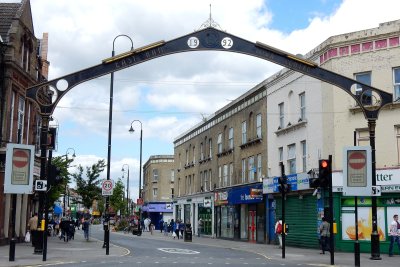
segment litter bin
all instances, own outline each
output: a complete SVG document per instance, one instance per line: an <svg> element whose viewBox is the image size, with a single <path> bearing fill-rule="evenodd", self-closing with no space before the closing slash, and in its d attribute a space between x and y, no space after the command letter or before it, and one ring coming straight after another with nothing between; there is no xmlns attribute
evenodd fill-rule
<svg viewBox="0 0 400 267"><path fill-rule="evenodd" d="M34 230L31 231L32 244L34 247L34 253L41 254L43 251L43 247L44 231Z"/></svg>
<svg viewBox="0 0 400 267"><path fill-rule="evenodd" d="M184 236L184 242L192 242L192 231L191 224L187 224L185 225Z"/></svg>

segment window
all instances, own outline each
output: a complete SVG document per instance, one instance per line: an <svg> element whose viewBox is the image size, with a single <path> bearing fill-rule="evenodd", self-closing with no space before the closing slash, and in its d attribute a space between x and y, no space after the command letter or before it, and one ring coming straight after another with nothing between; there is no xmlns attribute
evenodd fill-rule
<svg viewBox="0 0 400 267"><path fill-rule="evenodd" d="M233 173L233 163L230 163L229 166L229 173L228 182L228 186L231 186L232 185Z"/></svg>
<svg viewBox="0 0 400 267"><path fill-rule="evenodd" d="M158 169L153 169L153 181L156 182L158 181Z"/></svg>
<svg viewBox="0 0 400 267"><path fill-rule="evenodd" d="M218 166L218 178L219 178L218 182L218 186L221 187L222 185L222 167L220 166Z"/></svg>
<svg viewBox="0 0 400 267"><path fill-rule="evenodd" d="M289 174L295 174L296 172L296 149L295 144L292 144L288 146L288 159L287 161L289 169Z"/></svg>
<svg viewBox="0 0 400 267"><path fill-rule="evenodd" d="M212 169L209 169L208 173L209 183L209 190L212 191L213 190L212 185Z"/></svg>
<svg viewBox="0 0 400 267"><path fill-rule="evenodd" d="M254 166L254 156L252 156L248 158L248 178L249 182L254 182L254 174L256 170Z"/></svg>
<svg viewBox="0 0 400 267"><path fill-rule="evenodd" d="M281 148L278 148L279 162L283 162L283 147L279 147Z"/></svg>
<svg viewBox="0 0 400 267"><path fill-rule="evenodd" d="M307 154L306 146L306 142L305 140L301 142L302 152L302 171L305 172L306 172L306 168L307 168L306 164Z"/></svg>
<svg viewBox="0 0 400 267"><path fill-rule="evenodd" d="M193 162L191 163L195 164L196 161L195 156L195 148L193 145Z"/></svg>
<svg viewBox="0 0 400 267"><path fill-rule="evenodd" d="M306 119L305 115L306 110L305 103L305 94L304 92L300 94L299 95L300 112L300 118L298 118L302 121L304 121Z"/></svg>
<svg viewBox="0 0 400 267"><path fill-rule="evenodd" d="M370 145L369 136L369 130L367 129L357 129L356 131L357 141L357 145L360 146L368 146Z"/></svg>
<svg viewBox="0 0 400 267"><path fill-rule="evenodd" d="M228 186L228 165L225 164L223 167L223 185L224 187Z"/></svg>
<svg viewBox="0 0 400 267"><path fill-rule="evenodd" d="M364 72L366 73L361 73L355 74L355 80L356 80L367 85L371 85L371 72ZM363 96L361 100L363 104L370 105L371 105L372 101L372 92L368 91L365 91ZM361 86L357 84L356 87L356 95L360 95L362 92L362 86Z"/></svg>
<svg viewBox="0 0 400 267"><path fill-rule="evenodd" d="M396 125L398 126L395 126L396 135L397 147L397 162L398 160L397 164L400 165L400 125Z"/></svg>
<svg viewBox="0 0 400 267"><path fill-rule="evenodd" d="M230 128L229 129L228 137L229 141L229 149L233 149L234 144L233 143L233 127L232 127Z"/></svg>
<svg viewBox="0 0 400 267"><path fill-rule="evenodd" d="M173 168L171 171L171 180L169 181L174 182L175 172Z"/></svg>
<svg viewBox="0 0 400 267"><path fill-rule="evenodd" d="M280 103L278 106L279 110L279 128L282 129L285 127L284 124L284 103Z"/></svg>
<svg viewBox="0 0 400 267"><path fill-rule="evenodd" d="M190 151L186 150L186 165L189 165L189 152Z"/></svg>
<svg viewBox="0 0 400 267"><path fill-rule="evenodd" d="M209 158L212 158L212 140L210 137L209 142Z"/></svg>
<svg viewBox="0 0 400 267"><path fill-rule="evenodd" d="M157 198L158 190L157 188L153 188L153 198Z"/></svg>
<svg viewBox="0 0 400 267"><path fill-rule="evenodd" d="M35 122L36 127L35 136L35 154L40 153L40 141L41 125L41 119L38 115L36 118L36 124Z"/></svg>
<svg viewBox="0 0 400 267"><path fill-rule="evenodd" d="M393 80L394 86L393 97L393 102L400 101L400 68L394 68L393 71Z"/></svg>
<svg viewBox="0 0 400 267"><path fill-rule="evenodd" d="M200 160L204 160L204 150L203 143L201 143L200 146Z"/></svg>
<svg viewBox="0 0 400 267"><path fill-rule="evenodd" d="M242 159L242 183L245 183L246 181L246 159Z"/></svg>
<svg viewBox="0 0 400 267"><path fill-rule="evenodd" d="M242 123L242 144L246 144L247 142L247 130L246 121L245 121L243 122Z"/></svg>
<svg viewBox="0 0 400 267"><path fill-rule="evenodd" d="M171 199L174 199L174 188L171 188Z"/></svg>
<svg viewBox="0 0 400 267"><path fill-rule="evenodd" d="M203 173L203 188L206 193L208 190L208 174L206 169Z"/></svg>
<svg viewBox="0 0 400 267"><path fill-rule="evenodd" d="M257 156L257 177L258 181L262 181L262 156L263 155L259 154Z"/></svg>
<svg viewBox="0 0 400 267"><path fill-rule="evenodd" d="M24 126L25 105L25 99L22 97L19 98L18 113L18 122L17 135L18 133L17 139L17 143L22 143L23 134Z"/></svg>
<svg viewBox="0 0 400 267"><path fill-rule="evenodd" d="M217 150L218 152L216 153L222 153L222 133L220 133L218 134L217 143Z"/></svg>
<svg viewBox="0 0 400 267"><path fill-rule="evenodd" d="M9 142L13 142L12 137L13 133L14 117L14 111L15 99L15 95L16 95L14 91L12 93L11 102L10 119L10 130L9 128L10 133L9 138ZM39 134L39 138L40 140L40 136Z"/></svg>
<svg viewBox="0 0 400 267"><path fill-rule="evenodd" d="M188 194L191 194L192 193L191 189L192 191L192 182L191 175L189 175L187 179L188 181L187 186L187 190Z"/></svg>
<svg viewBox="0 0 400 267"><path fill-rule="evenodd" d="M261 133L262 135L262 127L261 129L262 125L261 125L262 123L261 114L257 114L256 117L256 132L257 136L255 137L260 138L262 137Z"/></svg>

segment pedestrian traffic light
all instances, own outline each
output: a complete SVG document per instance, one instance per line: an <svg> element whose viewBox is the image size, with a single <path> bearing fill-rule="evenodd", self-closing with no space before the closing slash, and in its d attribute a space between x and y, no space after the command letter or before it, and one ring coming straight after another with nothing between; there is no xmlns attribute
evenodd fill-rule
<svg viewBox="0 0 400 267"><path fill-rule="evenodd" d="M310 178L309 181L310 188L314 188L316 189L320 187L321 186L320 183L320 179L318 178Z"/></svg>
<svg viewBox="0 0 400 267"><path fill-rule="evenodd" d="M323 160L319 160L319 186L324 188L329 187L330 183L332 169L331 166L331 161L327 159L321 159Z"/></svg>
<svg viewBox="0 0 400 267"><path fill-rule="evenodd" d="M48 175L47 179L49 184L53 186L57 185L61 183L63 179L61 175L61 171L60 168L50 163L48 171Z"/></svg>

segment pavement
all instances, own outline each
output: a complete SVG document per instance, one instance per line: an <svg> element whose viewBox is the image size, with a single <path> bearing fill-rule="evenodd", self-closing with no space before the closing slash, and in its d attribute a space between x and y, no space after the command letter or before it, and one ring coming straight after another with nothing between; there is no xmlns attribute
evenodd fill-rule
<svg viewBox="0 0 400 267"><path fill-rule="evenodd" d="M105 249L102 248L103 241L92 238L88 242L83 238L82 231L77 231L75 235L75 239L69 242L65 242L55 237L50 237L48 240L47 261L42 261L42 254L37 255L33 253L34 249L30 243L20 243L16 244L15 261L9 262L9 246L0 246L0 267L7 266L47 266L85 261L102 258L107 259L114 257L128 256L130 252L128 249L112 244L113 235L125 235L121 232L111 232L111 239L109 255L105 255ZM261 244L246 242L193 236L192 242L186 242L181 239L174 239L170 236L165 236L158 231L154 231L152 235L150 232L144 232L142 236L137 238L142 238L160 240L167 240L172 243L177 242L185 243L189 249L192 244L227 248L235 250L247 251L263 257L268 261L279 260L282 264L287 263L301 264L312 266L330 266L331 259L329 253L321 255L319 250L294 247L286 247L285 252L285 258L282 260L282 250L276 245ZM396 254L394 257L390 257L386 254L381 254L381 260L369 260L371 254L361 253L360 258L360 266L367 267L375 267L378 265L382 265L386 267L396 267L400 266L400 255ZM355 266L354 262L354 253L338 252L334 252L334 266Z"/></svg>

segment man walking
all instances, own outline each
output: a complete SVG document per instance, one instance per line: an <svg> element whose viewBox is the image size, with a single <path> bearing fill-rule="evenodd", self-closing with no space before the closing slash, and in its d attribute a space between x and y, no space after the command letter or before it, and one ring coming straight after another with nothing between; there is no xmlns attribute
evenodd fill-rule
<svg viewBox="0 0 400 267"><path fill-rule="evenodd" d="M395 242L398 246L398 247L400 251L400 224L398 221L398 215L396 214L393 216L393 220L391 224L390 223L389 232L390 243L389 250L389 257L393 257L393 248Z"/></svg>
<svg viewBox="0 0 400 267"><path fill-rule="evenodd" d="M327 221L325 217L323 217L322 220L322 222L320 226L320 230L321 246L322 252L319 254L325 254L325 251L329 251L329 245L330 229L330 225Z"/></svg>
<svg viewBox="0 0 400 267"><path fill-rule="evenodd" d="M32 247L34 244L34 242L32 234L33 234L32 231L36 231L37 230L38 222L38 214L36 213L33 214L35 215L31 217L28 222L28 228L30 232L31 236Z"/></svg>

